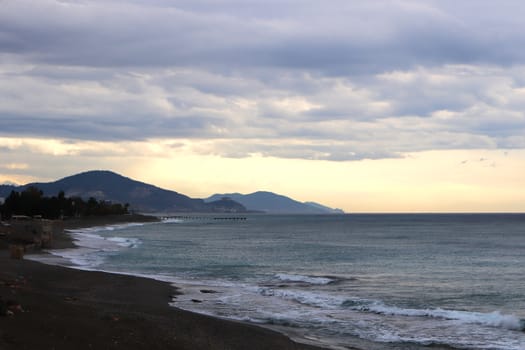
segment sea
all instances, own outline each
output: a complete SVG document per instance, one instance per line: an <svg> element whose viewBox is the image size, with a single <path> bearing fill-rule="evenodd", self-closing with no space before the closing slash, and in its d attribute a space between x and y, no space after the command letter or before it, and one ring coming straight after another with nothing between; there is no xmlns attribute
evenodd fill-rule
<svg viewBox="0 0 525 350"><path fill-rule="evenodd" d="M149 277L173 283L182 294L174 296L171 304L176 307L212 316L257 324L283 332L295 340L332 349L347 349L355 346L364 349L470 349L525 350L525 214L357 214L335 215L207 215L197 214L166 218L156 223L117 225L70 231L80 248L51 251L52 255L37 258L81 269L108 271Z"/></svg>

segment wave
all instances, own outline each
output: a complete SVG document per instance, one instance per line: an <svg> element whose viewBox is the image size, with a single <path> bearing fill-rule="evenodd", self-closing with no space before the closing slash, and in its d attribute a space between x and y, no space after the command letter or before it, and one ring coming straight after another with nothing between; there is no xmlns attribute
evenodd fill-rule
<svg viewBox="0 0 525 350"><path fill-rule="evenodd" d="M498 311L486 313L455 310L448 310L439 308L431 309L424 309L404 308L387 305L381 301L358 298L349 299L339 295L306 291L259 287L258 292L261 296L274 297L292 301L307 306L328 310L349 309L354 311L371 313L383 315L414 317L423 317L454 321L459 323L468 324L474 324L491 327L501 328L518 331L525 331L525 319L522 319L517 316L504 314Z"/></svg>
<svg viewBox="0 0 525 350"><path fill-rule="evenodd" d="M67 229L68 232L75 234L94 233L99 232L119 230L137 226L143 226L147 224L145 223L137 223L131 222L133 223L126 223L106 225L98 226L94 226L85 228L73 229Z"/></svg>
<svg viewBox="0 0 525 350"><path fill-rule="evenodd" d="M334 278L324 277L312 276L292 274L279 273L274 276L280 281L287 282L304 283L316 285L327 285L333 283L338 280Z"/></svg>
<svg viewBox="0 0 525 350"><path fill-rule="evenodd" d="M140 239L136 238L132 238L114 237L109 237L105 239L111 242L115 242L118 245L122 247L131 248L136 248L142 243Z"/></svg>
<svg viewBox="0 0 525 350"><path fill-rule="evenodd" d="M287 331L303 339L304 334L316 335L324 347L343 349L348 336L381 343L406 343L411 348L418 348L435 344L453 348L508 350L522 350L523 333L515 332L524 329L523 321L513 315L505 315L498 312L484 313L436 309L414 309L389 306L378 300L359 298L349 298L338 290L329 290L323 286L322 290L305 289L297 285L288 285L284 287L235 284L231 288L218 289L220 293L203 296L201 292L203 286L197 285L183 292L185 297L177 299L172 305L198 313L261 324ZM196 304L191 301L194 297L204 302Z"/></svg>
<svg viewBox="0 0 525 350"><path fill-rule="evenodd" d="M65 259L75 266L87 269L94 269L101 265L105 262L107 255L128 248L138 248L142 243L141 239L130 237L123 237L115 236L105 237L99 234L102 231L113 231L116 227L102 227L94 227L86 229L72 230L70 232L77 248L67 249L48 250L49 254ZM130 225L126 225L128 228Z"/></svg>
<svg viewBox="0 0 525 350"><path fill-rule="evenodd" d="M116 236L110 237L104 237L95 233L75 232L77 233L73 233L73 237L76 244L80 247L85 248L90 248L95 250L104 251L117 251L121 249L121 247L126 248L135 248L139 246L142 242L139 238L120 237Z"/></svg>
<svg viewBox="0 0 525 350"><path fill-rule="evenodd" d="M339 309L344 300L344 299L339 297L328 295L327 294L304 291L289 290L285 289L263 288L258 288L258 293L263 296L271 296L293 301L300 304L317 308L328 309Z"/></svg>
<svg viewBox="0 0 525 350"><path fill-rule="evenodd" d="M110 237L105 237L99 234L105 232L110 231L121 230L132 227L145 225L145 223L125 223L123 224L117 224L100 226L96 226L85 228L68 230L71 234L77 246L87 248L98 249L102 251L111 251L120 250L119 247L130 248L137 248L142 242L139 238L123 237L116 236Z"/></svg>
<svg viewBox="0 0 525 350"><path fill-rule="evenodd" d="M369 312L380 314L397 316L418 317L425 317L449 320L467 324L475 324L492 327L503 328L510 330L525 331L525 319L521 319L514 315L507 315L503 314L498 311L487 313L452 310L448 310L439 308L431 309L422 309L402 308L394 306L390 306L378 301L352 300L345 300L342 305L356 311Z"/></svg>
<svg viewBox="0 0 525 350"><path fill-rule="evenodd" d="M164 223L184 223L184 220L179 218L163 218L161 222Z"/></svg>

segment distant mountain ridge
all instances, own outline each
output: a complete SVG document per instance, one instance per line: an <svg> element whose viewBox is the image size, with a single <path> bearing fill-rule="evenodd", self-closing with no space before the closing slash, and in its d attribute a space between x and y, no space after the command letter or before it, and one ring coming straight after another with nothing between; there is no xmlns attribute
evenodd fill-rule
<svg viewBox="0 0 525 350"><path fill-rule="evenodd" d="M77 196L86 199L93 197L99 200L106 200L117 203L130 204L130 209L141 212L155 212L159 213L182 212L216 212L239 213L251 211L285 214L325 214L344 213L338 209L333 209L314 202L308 202L302 203L285 196L265 191L261 191L246 195L238 193L226 194L216 194L206 199L196 199L177 192L160 188L156 186L135 180L107 170L93 170L66 177L57 181L45 183L32 183L18 186L10 184L0 185L0 198L6 198L14 190L19 192L31 186L36 187L43 191L45 196L55 196L61 191L65 192L66 197L73 197Z"/></svg>
<svg viewBox="0 0 525 350"><path fill-rule="evenodd" d="M56 195L60 191L64 191L67 198L76 196L84 198L94 197L99 200L106 200L123 204L129 203L131 209L144 212L206 212L247 211L244 207L238 203L227 202L207 203L200 199L195 199L179 193L161 188L125 177L110 171L96 170L73 175L54 182L44 183L32 183L20 186L0 185L0 197L7 197L12 190L21 191L30 186L34 186L43 191L46 196Z"/></svg>
<svg viewBox="0 0 525 350"><path fill-rule="evenodd" d="M205 199L206 202L212 202L222 198L229 198L241 204L249 210L260 211L267 213L292 214L340 214L345 213L340 209L335 209L313 202L300 202L285 196L266 191L260 191L249 194L232 193L226 194L215 194Z"/></svg>

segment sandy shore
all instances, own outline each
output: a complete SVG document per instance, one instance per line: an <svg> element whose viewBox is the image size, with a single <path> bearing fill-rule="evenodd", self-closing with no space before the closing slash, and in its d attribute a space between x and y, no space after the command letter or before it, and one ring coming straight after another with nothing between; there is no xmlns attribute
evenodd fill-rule
<svg viewBox="0 0 525 350"><path fill-rule="evenodd" d="M295 343L280 333L248 324L218 319L181 310L167 305L178 291L168 283L143 278L98 272L89 272L42 264L34 261L9 259L6 251L0 251L0 349L138 349L190 349L195 350L234 349L280 349L311 350L320 348ZM56 246L69 246L66 236L55 240ZM66 226L67 228L86 226L84 222ZM89 226L117 222L91 222Z"/></svg>

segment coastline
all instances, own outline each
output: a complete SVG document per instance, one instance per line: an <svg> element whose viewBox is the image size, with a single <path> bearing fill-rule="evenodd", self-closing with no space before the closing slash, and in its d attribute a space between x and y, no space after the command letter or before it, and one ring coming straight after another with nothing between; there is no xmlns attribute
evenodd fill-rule
<svg viewBox="0 0 525 350"><path fill-rule="evenodd" d="M56 249L73 248L77 247L72 238L66 231L69 230L86 228L98 226L102 226L122 224L133 223L141 223L156 222L161 221L157 217L148 215L138 214L132 214L128 215L119 215L97 216L89 216L85 217L68 219L63 221L63 225L64 231L57 235L55 235L50 249Z"/></svg>
<svg viewBox="0 0 525 350"><path fill-rule="evenodd" d="M118 215L96 216L88 216L77 218L73 218L64 220L64 229L72 229L87 228L96 226L111 225L130 223L136 223L159 222L160 220L158 217L149 215L137 214L127 214L125 215Z"/></svg>
<svg viewBox="0 0 525 350"><path fill-rule="evenodd" d="M6 310L0 318L0 348L5 349L131 349L251 349L318 350L322 348L295 342L282 333L252 324L221 319L187 311L168 305L178 290L169 283L147 278L93 271L84 271L27 260L14 260L9 258L6 251L0 254L0 283L1 311ZM63 223L66 229L81 228L111 224L155 221L150 217L121 218L96 218ZM54 239L53 249L74 247L72 238L67 233Z"/></svg>

